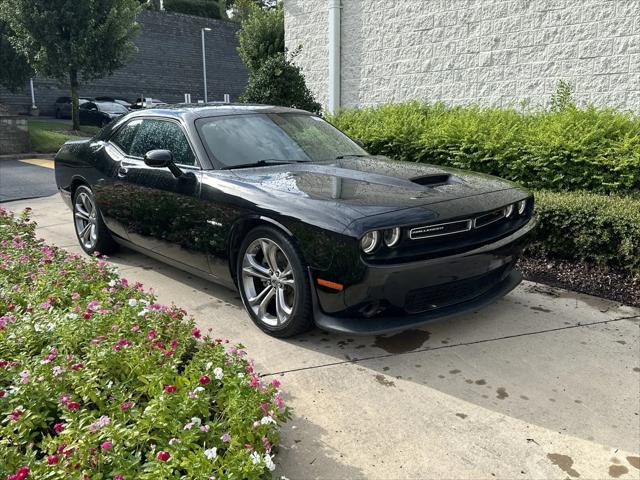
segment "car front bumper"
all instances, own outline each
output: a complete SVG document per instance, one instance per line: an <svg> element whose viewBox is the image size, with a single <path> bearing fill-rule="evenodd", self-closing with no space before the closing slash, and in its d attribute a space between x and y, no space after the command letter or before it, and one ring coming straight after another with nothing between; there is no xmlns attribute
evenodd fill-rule
<svg viewBox="0 0 640 480"><path fill-rule="evenodd" d="M522 280L522 276L514 267L528 241L529 234L536 224L535 219L531 219L526 225L506 237L466 252L419 261L392 265L369 265L362 281L348 287L333 296L319 287L313 289L314 318L318 327L326 330L356 335L378 334L409 329L439 319L443 319L477 310L495 301L513 290ZM377 307L379 312L371 314Z"/></svg>

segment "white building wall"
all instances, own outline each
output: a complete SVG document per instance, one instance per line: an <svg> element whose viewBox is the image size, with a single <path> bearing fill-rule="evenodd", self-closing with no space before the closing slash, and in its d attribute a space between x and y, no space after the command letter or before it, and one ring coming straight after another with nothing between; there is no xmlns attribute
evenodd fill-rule
<svg viewBox="0 0 640 480"><path fill-rule="evenodd" d="M547 104L560 79L571 82L575 88L575 97L581 103L590 102L640 111L640 0L342 0L342 79L341 95L343 108L419 99L430 101L441 100L449 104L518 105L523 102L536 107ZM327 18L327 0L284 0L286 43L289 50L302 49L296 61L302 67L309 86L324 106L327 98Z"/></svg>

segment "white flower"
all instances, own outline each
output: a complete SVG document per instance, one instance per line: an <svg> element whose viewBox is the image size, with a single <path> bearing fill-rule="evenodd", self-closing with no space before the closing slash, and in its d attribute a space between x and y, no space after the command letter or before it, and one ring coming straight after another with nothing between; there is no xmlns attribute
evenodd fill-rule
<svg viewBox="0 0 640 480"><path fill-rule="evenodd" d="M238 373L238 378L244 378L245 374L244 376L244 373Z"/></svg>
<svg viewBox="0 0 640 480"><path fill-rule="evenodd" d="M205 390L205 388L201 386L197 386L199 387L194 388L194 392L200 392Z"/></svg>
<svg viewBox="0 0 640 480"><path fill-rule="evenodd" d="M109 287L113 287L116 286L117 282L115 279L112 279L108 284Z"/></svg>
<svg viewBox="0 0 640 480"><path fill-rule="evenodd" d="M108 385L106 385L108 389L111 389L113 385L113 381L110 380L107 384Z"/></svg>
<svg viewBox="0 0 640 480"><path fill-rule="evenodd" d="M68 319L69 319L73 320L78 318L78 314L74 313L69 313L64 316Z"/></svg>
<svg viewBox="0 0 640 480"><path fill-rule="evenodd" d="M272 459L273 457L270 455L266 453L265 452L264 458L264 462L267 467L270 471L274 471L275 469L275 465Z"/></svg>
<svg viewBox="0 0 640 480"><path fill-rule="evenodd" d="M34 329L36 332L40 332L42 329L40 324L36 323L35 325L34 323Z"/></svg>
<svg viewBox="0 0 640 480"><path fill-rule="evenodd" d="M204 455L210 460L212 460L217 457L217 448L213 447L204 451Z"/></svg>
<svg viewBox="0 0 640 480"><path fill-rule="evenodd" d="M141 303L145 305L149 305L149 301L145 299L141 299L140 302Z"/></svg>
<svg viewBox="0 0 640 480"><path fill-rule="evenodd" d="M141 317L147 314L148 312L148 310L143 308L137 315L137 316Z"/></svg>
<svg viewBox="0 0 640 480"><path fill-rule="evenodd" d="M211 369L212 365L213 365L212 362L208 362L205 366L206 371L207 370Z"/></svg>
<svg viewBox="0 0 640 480"><path fill-rule="evenodd" d="M191 420L192 423L198 425L202 424L201 423L201 419L198 417L192 417Z"/></svg>
<svg viewBox="0 0 640 480"><path fill-rule="evenodd" d="M276 423L272 417L270 416L264 416L260 421L261 424L264 425L271 423L275 424Z"/></svg>
<svg viewBox="0 0 640 480"><path fill-rule="evenodd" d="M253 464L257 464L261 462L261 458L259 453L255 451L253 451L250 457L252 461Z"/></svg>
<svg viewBox="0 0 640 480"><path fill-rule="evenodd" d="M128 305L132 307L134 307L136 306L138 302L135 298L132 298L128 300Z"/></svg>
<svg viewBox="0 0 640 480"><path fill-rule="evenodd" d="M169 443L170 446L173 446L180 443L180 440L177 438L171 438L168 443Z"/></svg>
<svg viewBox="0 0 640 480"><path fill-rule="evenodd" d="M224 376L224 373L222 369L223 368L217 367L213 370L214 377L218 380L222 380Z"/></svg>

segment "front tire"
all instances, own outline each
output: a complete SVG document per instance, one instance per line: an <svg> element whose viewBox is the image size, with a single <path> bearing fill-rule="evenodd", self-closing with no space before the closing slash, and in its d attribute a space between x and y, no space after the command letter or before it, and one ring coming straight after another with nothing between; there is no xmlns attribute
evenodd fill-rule
<svg viewBox="0 0 640 480"><path fill-rule="evenodd" d="M280 230L267 226L262 226L251 230L242 243L237 262L236 278L243 303L253 322L262 330L272 336L282 338L291 337L311 329L314 325L311 304L311 293L308 275L300 254L294 244Z"/></svg>
<svg viewBox="0 0 640 480"><path fill-rule="evenodd" d="M101 254L107 254L113 252L117 246L114 241L103 220L92 191L86 186L83 185L78 187L74 193L73 202L73 211L75 232L81 247L86 253L91 255L97 252Z"/></svg>

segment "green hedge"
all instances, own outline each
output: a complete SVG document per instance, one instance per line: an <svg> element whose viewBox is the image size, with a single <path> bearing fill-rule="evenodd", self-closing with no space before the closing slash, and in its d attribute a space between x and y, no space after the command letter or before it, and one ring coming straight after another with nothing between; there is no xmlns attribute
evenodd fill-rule
<svg viewBox="0 0 640 480"><path fill-rule="evenodd" d="M581 192L560 192L538 191L536 195L536 212L539 223L534 232L534 241L529 248L530 253L540 253L570 260L584 260L634 273L640 273L640 200L627 197L607 196Z"/></svg>
<svg viewBox="0 0 640 480"><path fill-rule="evenodd" d="M166 11L191 15L218 19L221 18L219 3L215 0L164 0L164 7Z"/></svg>
<svg viewBox="0 0 640 480"><path fill-rule="evenodd" d="M413 103L392 104L366 109L345 111L328 119L351 136L362 141L369 152L389 156L397 159L446 165L488 173L510 179L530 188L560 191L586 190L601 193L635 194L640 191L640 118L630 113L604 108L591 107L580 109L570 106L561 110L525 113L514 108L450 107L440 104Z"/></svg>

